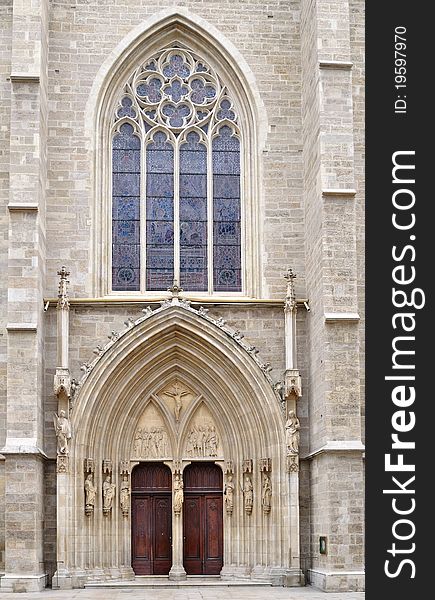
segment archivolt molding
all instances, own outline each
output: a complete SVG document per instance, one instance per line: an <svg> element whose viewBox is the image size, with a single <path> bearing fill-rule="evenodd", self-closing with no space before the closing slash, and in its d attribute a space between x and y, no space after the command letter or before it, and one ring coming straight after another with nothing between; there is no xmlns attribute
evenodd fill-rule
<svg viewBox="0 0 435 600"><path fill-rule="evenodd" d="M243 340L245 335L238 330L233 330L227 326L226 321L221 317L216 319L209 315L209 310L201 306L196 310L189 301L175 298L165 300L160 302L160 307L153 309L149 306L142 310L142 315L135 320L131 317L127 318L124 322L126 328L121 332L114 331L108 336L109 340L105 345L98 345L92 352L97 355L93 360L82 364L81 367L83 374L81 378L73 387L73 392L72 396L74 404L83 385L93 370L110 349L132 329L147 320L158 315L163 311L175 307L193 314L201 319L211 323L223 332L245 351L261 370L264 376L272 388L278 402L281 402L281 398L273 381L270 375L272 367L269 363L263 363L258 357L259 350L254 346L246 344Z"/></svg>
<svg viewBox="0 0 435 600"><path fill-rule="evenodd" d="M83 367L85 371L73 398L71 421L75 433L71 444L82 453L84 446L90 456L97 448L111 454L115 439L120 459L129 457L136 428L148 402L153 401L167 425L167 431L175 459L181 459L187 434L186 429L199 405L204 401L217 427L225 432L222 441L223 456L231 458L235 453L247 456L269 451L272 447L279 453L284 444L284 429L279 396L274 388L268 371L270 367L261 363L255 348L244 343L242 334L227 327L224 320L212 318L204 308L195 309L186 301L175 298L161 302L160 307L154 310L147 308L137 320L127 319L125 331L113 334L106 346L99 346L97 358ZM168 408L159 398L159 390L175 378L194 391L196 396L181 416L179 424L175 424Z"/></svg>

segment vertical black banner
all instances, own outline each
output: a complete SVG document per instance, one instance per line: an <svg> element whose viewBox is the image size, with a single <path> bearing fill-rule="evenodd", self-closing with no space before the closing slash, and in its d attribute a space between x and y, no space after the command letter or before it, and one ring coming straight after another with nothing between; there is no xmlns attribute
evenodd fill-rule
<svg viewBox="0 0 435 600"><path fill-rule="evenodd" d="M435 439L429 416L434 404L431 382L432 362L432 339L434 331L431 288L434 276L432 214L434 195L428 184L430 172L434 171L432 141L434 128L433 105L429 91L433 86L430 22L423 3L399 1L380 3L366 0L367 97L366 134L366 209L367 357L366 414L367 442L366 446L367 502L366 549L367 599L406 599L429 595L429 557L434 544L433 510L429 510L434 480L429 460Z"/></svg>

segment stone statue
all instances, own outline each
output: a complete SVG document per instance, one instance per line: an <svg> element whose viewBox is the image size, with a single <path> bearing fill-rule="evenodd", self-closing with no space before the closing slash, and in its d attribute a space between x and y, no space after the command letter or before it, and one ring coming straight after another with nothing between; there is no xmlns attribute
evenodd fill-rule
<svg viewBox="0 0 435 600"><path fill-rule="evenodd" d="M262 495L262 503L264 513L269 513L271 509L271 500L272 490L270 477L266 474L264 478L263 484Z"/></svg>
<svg viewBox="0 0 435 600"><path fill-rule="evenodd" d="M250 514L252 512L253 502L253 487L251 479L247 474L245 478L244 489L244 499L245 509L246 513Z"/></svg>
<svg viewBox="0 0 435 600"><path fill-rule="evenodd" d="M208 455L211 456L217 456L218 452L217 453L218 447L218 439L215 426L213 425L212 425L208 432L207 439L207 445Z"/></svg>
<svg viewBox="0 0 435 600"><path fill-rule="evenodd" d="M230 473L228 473L224 491L225 497L225 505L227 514L232 514L233 510L233 500L234 488L235 488L233 480L233 475Z"/></svg>
<svg viewBox="0 0 435 600"><path fill-rule="evenodd" d="M174 485L174 510L175 514L181 514L182 504L184 499L183 496L183 483L181 475L177 473L175 476Z"/></svg>
<svg viewBox="0 0 435 600"><path fill-rule="evenodd" d="M107 475L103 484L103 512L108 514L112 508L113 500L115 495L115 491L116 487L114 483L112 483L110 475Z"/></svg>
<svg viewBox="0 0 435 600"><path fill-rule="evenodd" d="M164 392L164 394L174 399L174 414L176 422L179 423L180 413L183 407L182 400L184 396L190 393L186 391L180 391L178 382L174 384L174 392Z"/></svg>
<svg viewBox="0 0 435 600"><path fill-rule="evenodd" d="M300 426L300 422L294 410L289 411L288 417L285 428L286 428L286 437L287 455L297 453L299 452L300 432L299 434Z"/></svg>
<svg viewBox="0 0 435 600"><path fill-rule="evenodd" d="M120 504L123 515L128 515L129 511L130 503L130 488L128 480L128 475L124 474L123 479L120 486Z"/></svg>
<svg viewBox="0 0 435 600"><path fill-rule="evenodd" d="M56 434L57 438L57 450L58 454L69 454L68 444L68 440L71 439L71 428L70 423L68 419L64 410L61 410L58 416L55 412L53 419Z"/></svg>
<svg viewBox="0 0 435 600"><path fill-rule="evenodd" d="M89 473L86 477L84 485L85 493L85 514L89 514L93 512L95 503L97 488L94 486L92 473Z"/></svg>

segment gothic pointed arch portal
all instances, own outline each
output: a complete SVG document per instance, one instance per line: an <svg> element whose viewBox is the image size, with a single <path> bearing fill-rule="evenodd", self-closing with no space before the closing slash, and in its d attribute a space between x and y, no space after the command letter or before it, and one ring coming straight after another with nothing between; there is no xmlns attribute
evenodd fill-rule
<svg viewBox="0 0 435 600"><path fill-rule="evenodd" d="M207 462L220 466L227 493L222 510L223 528L223 561L222 576L235 577L259 576L283 583L286 575L299 569L297 551L289 552L290 539L298 536L298 523L290 523L290 504L296 501L286 469L284 425L280 402L267 374L250 348L221 321L212 319L203 309L196 310L184 301L173 298L154 311L148 310L136 321L131 320L125 332L113 338L89 367L77 390L71 415L72 434L68 471L58 492L59 501L68 504L58 540L64 543L64 574L77 585L86 580L132 577L130 478L135 466L144 462L168 465L172 473L172 563L170 578L184 577L183 556L183 472L188 465ZM93 507L86 505L85 480L90 475L96 491ZM265 468L271 485L267 510L264 505ZM106 503L105 490L111 483L114 487L113 502ZM78 529L81 535L71 535Z"/></svg>

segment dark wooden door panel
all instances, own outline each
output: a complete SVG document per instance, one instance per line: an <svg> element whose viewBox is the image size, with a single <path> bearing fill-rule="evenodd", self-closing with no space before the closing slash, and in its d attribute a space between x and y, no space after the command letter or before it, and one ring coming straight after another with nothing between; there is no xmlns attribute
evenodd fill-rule
<svg viewBox="0 0 435 600"><path fill-rule="evenodd" d="M154 497L154 549L153 574L158 575L168 574L172 564L171 539L172 534L171 527L171 496L158 496Z"/></svg>
<svg viewBox="0 0 435 600"><path fill-rule="evenodd" d="M152 500L149 496L146 497L132 497L132 544L133 566L135 573L143 575L152 573L152 546L151 539L152 531L151 522Z"/></svg>
<svg viewBox="0 0 435 600"><path fill-rule="evenodd" d="M157 464L142 464L134 469L132 477L132 565L134 572L138 575L163 575L168 574L172 563L172 515L171 474L169 469L163 465Z"/></svg>
<svg viewBox="0 0 435 600"><path fill-rule="evenodd" d="M222 495L205 495L203 500L205 516L205 525L204 564L204 574L219 574L223 565L223 525L222 521L223 511L223 502Z"/></svg>
<svg viewBox="0 0 435 600"><path fill-rule="evenodd" d="M212 463L195 463L186 468L184 476L184 483L185 496L183 513L184 541L184 567L188 575L219 574L223 565L223 507L222 484L222 470Z"/></svg>
<svg viewBox="0 0 435 600"><path fill-rule="evenodd" d="M187 574L202 574L202 569L201 518L201 496L189 496L185 497L184 504L184 564Z"/></svg>

